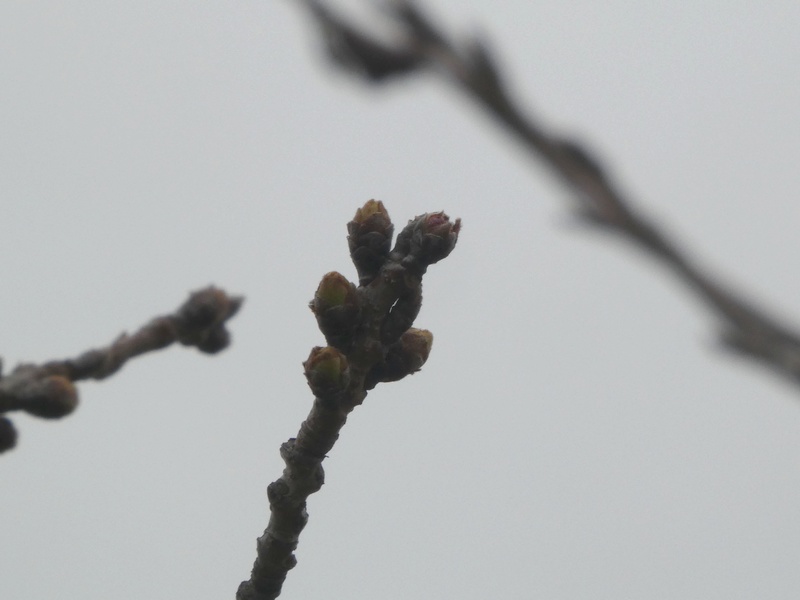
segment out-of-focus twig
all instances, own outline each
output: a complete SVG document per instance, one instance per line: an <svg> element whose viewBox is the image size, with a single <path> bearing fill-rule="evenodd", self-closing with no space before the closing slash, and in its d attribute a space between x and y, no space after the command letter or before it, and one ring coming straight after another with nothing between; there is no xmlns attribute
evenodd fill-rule
<svg viewBox="0 0 800 600"><path fill-rule="evenodd" d="M0 372L0 413L18 410L43 418L60 418L72 412L78 404L78 396L73 382L86 379L103 379L115 373L130 359L139 355L164 348L176 342L188 346L193 346L205 353L213 354L223 350L230 343L230 335L226 327L227 321L237 313L243 301L243 297L231 296L219 288L209 287L192 293L187 301L173 314L155 318L131 335L124 333L106 347L88 351L73 359L53 361L42 364L21 364L5 377ZM0 453L14 446L17 434L10 420L0 416Z"/></svg>
<svg viewBox="0 0 800 600"><path fill-rule="evenodd" d="M493 117L537 159L546 163L574 193L578 212L587 222L601 226L630 240L639 248L650 252L668 266L698 295L717 317L722 327L721 337L724 347L757 360L800 385L800 335L730 289L700 267L657 226L636 208L615 183L608 172L584 145L551 132L522 108L511 96L495 59L484 41L473 38L458 44L433 23L417 4L409 0L397 0L388 3L386 12L396 28L398 35L395 40L388 41L349 22L318 0L304 0L303 4L320 26L332 58L340 65L363 76L374 83L415 72L426 70L440 75L467 94Z"/></svg>

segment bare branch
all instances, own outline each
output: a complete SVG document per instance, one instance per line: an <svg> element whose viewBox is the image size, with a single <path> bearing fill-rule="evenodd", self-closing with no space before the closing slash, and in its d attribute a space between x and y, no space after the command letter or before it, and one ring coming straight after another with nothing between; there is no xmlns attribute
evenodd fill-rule
<svg viewBox="0 0 800 600"><path fill-rule="evenodd" d="M460 229L460 220L453 222L442 212L422 215L411 221L397 237L394 249L390 250L393 226L382 203L370 199L348 225L350 253L359 273L360 283L358 288L339 273L331 272L324 276L310 305L329 346L315 347L303 365L308 383L315 397L311 410L296 436L281 445L280 452L286 466L281 477L267 487L271 516L264 534L257 540L257 556L250 578L239 586L236 600L273 600L278 597L287 574L296 564L294 553L301 533L307 522L306 501L309 495L319 490L325 481L322 462L337 440L350 412L363 402L369 390L381 382L396 381L419 370L428 358L433 340L431 332L410 327L421 305L421 280L428 266L446 257L454 249Z"/></svg>
<svg viewBox="0 0 800 600"><path fill-rule="evenodd" d="M434 72L462 90L495 119L530 152L533 158L543 162L572 190L578 212L587 222L603 227L624 237L661 260L707 305L718 319L722 329L720 338L725 348L757 360L800 385L800 334L778 321L761 308L743 298L700 267L659 227L652 222L623 194L610 175L588 148L576 141L553 133L524 110L512 97L503 81L497 62L484 40L472 39L464 43L456 43L431 21L414 1L396 0L389 3L388 14L400 32L403 45L383 43L378 37L361 30L315 0L304 3L314 7L311 12L322 27L333 57L340 66L362 75L364 70L353 66L371 63L373 48L391 48L394 53L415 57L413 69L387 70L379 77L366 77L373 83L424 69ZM342 49L335 51L329 44L332 39L347 47L348 61L341 60ZM357 40L370 40L368 45Z"/></svg>
<svg viewBox="0 0 800 600"><path fill-rule="evenodd" d="M176 342L186 346L193 346L205 353L213 354L223 350L230 343L230 335L226 327L227 321L236 314L244 298L229 295L219 288L209 287L193 293L185 303L173 314L156 318L132 334L124 333L108 346L86 352L73 359L51 361L41 365L20 364L5 378L0 372L0 413L21 410L42 418L59 418L71 413L78 405L78 394L73 382L86 379L103 379L117 372L128 360L144 353L162 349ZM0 452L12 448L16 441L16 432L10 420L0 416Z"/></svg>

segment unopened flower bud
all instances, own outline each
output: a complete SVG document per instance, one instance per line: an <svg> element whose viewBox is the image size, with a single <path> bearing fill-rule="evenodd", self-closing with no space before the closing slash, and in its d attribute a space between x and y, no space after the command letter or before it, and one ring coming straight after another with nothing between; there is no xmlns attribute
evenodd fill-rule
<svg viewBox="0 0 800 600"><path fill-rule="evenodd" d="M338 272L328 272L322 279L319 285L312 301L310 307L315 314L320 314L332 309L345 307L355 305L358 301L354 285Z"/></svg>
<svg viewBox="0 0 800 600"><path fill-rule="evenodd" d="M349 384L349 370L347 360L340 351L332 347L317 347L313 348L308 358L303 364L305 373L309 386L316 397L323 399L329 399L343 392Z"/></svg>
<svg viewBox="0 0 800 600"><path fill-rule="evenodd" d="M348 236L348 242L352 259L359 275L359 281L361 285L366 285L373 280L388 257L394 228L386 209L381 201L368 200L363 207L358 209L352 221L347 224Z"/></svg>
<svg viewBox="0 0 800 600"><path fill-rule="evenodd" d="M367 376L365 384L366 389L371 389L380 382L389 382L399 380L420 370L429 357L433 340L431 331L411 328L402 335L397 343L390 347L384 361L373 368Z"/></svg>
<svg viewBox="0 0 800 600"><path fill-rule="evenodd" d="M433 339L433 335L430 331L422 329L411 328L401 336L400 343L401 352L405 357L411 373L419 371L428 359L432 347Z"/></svg>
<svg viewBox="0 0 800 600"><path fill-rule="evenodd" d="M355 286L339 273L335 272L330 272L323 277L312 301L310 307L317 319L320 329L324 334L329 345L334 346L344 351L348 351L352 343L354 334L360 319L360 300Z"/></svg>
<svg viewBox="0 0 800 600"><path fill-rule="evenodd" d="M419 228L420 236L413 239L412 244L417 241L419 248L419 257L428 265L435 263L448 256L456 244L461 227L461 220L456 218L455 222L450 222L449 217L443 212L425 214L421 219Z"/></svg>
<svg viewBox="0 0 800 600"><path fill-rule="evenodd" d="M414 268L423 274L428 266L437 262L448 256L456 244L461 227L461 220L457 219L452 223L444 211L433 213L427 213L420 216L411 221L398 236L397 242L393 254L406 268Z"/></svg>

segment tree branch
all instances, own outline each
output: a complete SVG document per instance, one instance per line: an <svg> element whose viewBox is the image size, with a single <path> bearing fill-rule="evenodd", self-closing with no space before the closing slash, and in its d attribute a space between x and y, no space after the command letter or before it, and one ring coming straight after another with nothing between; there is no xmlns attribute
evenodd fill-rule
<svg viewBox="0 0 800 600"><path fill-rule="evenodd" d="M309 495L319 490L325 481L322 462L337 440L350 412L363 402L369 390L381 382L396 381L419 370L428 358L433 340L431 332L411 328L421 304L421 280L428 266L446 257L454 249L460 229L460 219L453 222L442 212L422 215L411 221L398 236L393 250L389 251L393 226L382 203L370 199L348 225L350 252L361 281L358 288L339 273L331 272L324 276L310 305L329 346L315 347L303 365L308 383L315 398L310 412L296 436L281 445L280 452L286 466L281 477L267 487L271 514L265 533L257 539L257 555L250 579L240 583L236 600L274 600L279 595L288 571L296 565L295 551L301 533L307 522L306 502Z"/></svg>
<svg viewBox="0 0 800 600"><path fill-rule="evenodd" d="M117 372L130 359L145 353L162 349L176 342L186 346L194 346L202 352L212 354L223 350L230 343L230 336L225 323L237 313L243 301L241 297L229 295L219 288L209 287L191 294L188 300L173 314L155 318L131 335L124 333L108 346L88 351L73 359L51 361L41 365L20 364L5 378L0 371L0 413L21 410L42 418L60 418L69 414L78 406L78 396L73 382L86 379L103 379ZM0 416L0 453L15 446L17 434L10 420Z"/></svg>
<svg viewBox="0 0 800 600"><path fill-rule="evenodd" d="M710 273L702 269L663 231L640 212L615 184L605 169L587 148L574 140L557 135L528 114L511 96L502 78L496 62L485 42L474 38L460 44L453 41L426 16L416 3L409 0L396 0L388 5L387 14L396 27L399 39L388 41L354 26L317 0L304 0L304 4L319 25L335 63L374 83L425 70L438 74L469 96L499 123L528 150L532 157L545 163L573 193L578 212L586 221L618 234L662 261L711 309L722 327L720 338L726 348L758 361L800 385L800 334L775 319L764 310L721 283Z"/></svg>

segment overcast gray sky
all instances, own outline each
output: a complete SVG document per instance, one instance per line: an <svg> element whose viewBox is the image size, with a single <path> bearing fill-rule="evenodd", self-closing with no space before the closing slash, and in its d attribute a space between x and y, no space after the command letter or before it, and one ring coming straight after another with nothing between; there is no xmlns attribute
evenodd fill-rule
<svg viewBox="0 0 800 600"><path fill-rule="evenodd" d="M399 383L380 385L350 418L326 464L327 485L309 500L310 519L281 597L347 599L795 599L800 588L800 391L758 367L719 352L710 315L663 268L622 242L573 224L564 190L465 100L430 76L374 90L328 68L313 30L293 2L89 1L0 2L0 163L3 284L0 290L0 350L6 365L74 356L179 305L189 291L213 283L247 296L229 351L212 358L179 347L135 360L107 382L80 384L81 406L58 423L13 415L20 437L17 449L0 457L0 576L4 598L230 599L253 565L255 541L267 522L266 485L280 475L279 444L296 433L312 402L300 364L322 339L307 305L322 274L333 269L355 277L347 254L345 224L365 199L381 198L398 226L419 213L443 209L465 222L457 250L426 275L424 306L416 324L435 332L432 356L422 372ZM715 270L795 323L800 323L798 252L800 3L794 2L544 2L429 1L435 16L460 32L481 31L494 45L517 95L550 125L588 141L640 205Z"/></svg>

